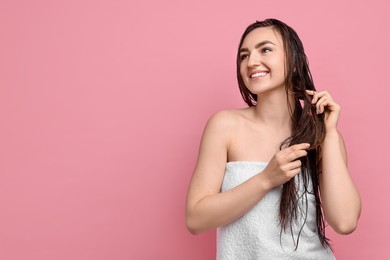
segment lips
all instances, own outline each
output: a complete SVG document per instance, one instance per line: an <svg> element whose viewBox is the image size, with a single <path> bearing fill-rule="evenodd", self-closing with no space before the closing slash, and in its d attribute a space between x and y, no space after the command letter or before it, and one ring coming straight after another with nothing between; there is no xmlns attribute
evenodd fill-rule
<svg viewBox="0 0 390 260"><path fill-rule="evenodd" d="M252 72L250 75L250 78L254 79L253 78L263 77L267 75L268 75L269 72L267 71L254 71L256 72Z"/></svg>

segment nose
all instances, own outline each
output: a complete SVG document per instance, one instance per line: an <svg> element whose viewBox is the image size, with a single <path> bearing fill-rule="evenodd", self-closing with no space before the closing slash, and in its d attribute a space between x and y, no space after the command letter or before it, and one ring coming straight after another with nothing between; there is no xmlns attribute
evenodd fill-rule
<svg viewBox="0 0 390 260"><path fill-rule="evenodd" d="M248 62L248 67L250 67L257 66L261 64L261 61L259 55L256 53L252 53L249 55Z"/></svg>

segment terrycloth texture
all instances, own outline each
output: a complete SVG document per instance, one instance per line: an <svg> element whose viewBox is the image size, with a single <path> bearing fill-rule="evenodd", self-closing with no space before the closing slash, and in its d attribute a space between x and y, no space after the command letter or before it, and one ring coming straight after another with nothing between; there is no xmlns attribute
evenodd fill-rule
<svg viewBox="0 0 390 260"><path fill-rule="evenodd" d="M293 226L294 240L290 231L284 232L280 237L280 228L278 216L279 212L279 203L282 187L278 187L269 192L244 216L229 224L218 228L217 233L217 260L257 260L261 259L272 260L286 259L313 260L326 260L335 259L331 250L323 248L316 232L315 201L314 195L308 193L308 211L306 223L303 228L300 236L298 249L294 252L295 246L294 242L300 229L303 218L306 215L301 212L297 225ZM242 183L260 172L266 167L267 163L257 162L227 162L226 169L221 191L226 191ZM304 213L307 210L303 199L301 206ZM302 193L302 186L297 182L300 188L300 193Z"/></svg>

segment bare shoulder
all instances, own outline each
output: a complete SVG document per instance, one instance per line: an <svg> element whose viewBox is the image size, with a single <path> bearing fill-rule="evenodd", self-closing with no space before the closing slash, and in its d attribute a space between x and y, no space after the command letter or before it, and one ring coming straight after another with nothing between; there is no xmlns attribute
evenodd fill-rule
<svg viewBox="0 0 390 260"><path fill-rule="evenodd" d="M224 110L217 112L211 116L209 120L208 119L207 127L218 128L223 128L226 132L226 130L231 129L235 127L242 121L249 117L250 112L250 108L245 108L241 109L238 109Z"/></svg>
<svg viewBox="0 0 390 260"><path fill-rule="evenodd" d="M235 134L239 128L240 122L243 118L242 109L236 109L232 110L225 110L217 112L210 117L207 123L203 133L201 143L199 156L198 165L218 165L223 168L227 160L228 151Z"/></svg>

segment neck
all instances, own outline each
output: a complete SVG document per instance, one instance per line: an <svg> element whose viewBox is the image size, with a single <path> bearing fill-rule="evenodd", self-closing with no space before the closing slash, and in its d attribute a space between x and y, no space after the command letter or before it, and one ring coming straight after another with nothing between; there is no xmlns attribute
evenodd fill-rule
<svg viewBox="0 0 390 260"><path fill-rule="evenodd" d="M256 119L263 122L267 125L273 127L280 128L291 127L291 118L290 113L294 113L295 100L293 95L289 94L289 102L293 111L289 111L287 100L287 95L284 88L279 89L279 90L266 93L262 93L261 96L258 96L258 102L255 108L255 115Z"/></svg>

